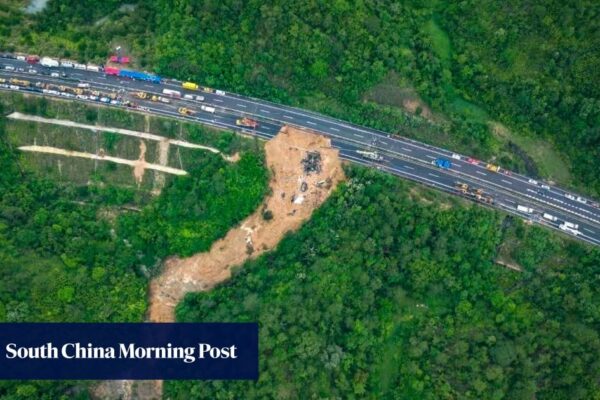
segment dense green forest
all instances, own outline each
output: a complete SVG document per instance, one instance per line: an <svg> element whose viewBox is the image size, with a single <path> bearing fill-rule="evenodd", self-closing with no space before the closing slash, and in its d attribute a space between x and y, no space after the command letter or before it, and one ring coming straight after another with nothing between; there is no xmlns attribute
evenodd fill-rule
<svg viewBox="0 0 600 400"><path fill-rule="evenodd" d="M598 297L600 250L571 242L564 242L545 230L524 226L520 221L474 206L465 208L461 201L425 192L411 198L411 184L362 168L348 170L349 182L330 199L299 232L287 237L274 252L245 264L231 281L207 293L190 294L178 308L178 318L183 321L258 321L260 328L260 379L256 382L167 382L165 395L174 399L334 398L353 399L592 399L599 391L600 313ZM519 272L500 267L493 262L499 248L524 270Z"/></svg>
<svg viewBox="0 0 600 400"><path fill-rule="evenodd" d="M21 50L102 62L117 44L134 57L137 67L230 90L311 108L375 127L443 145L488 159L494 156L506 167L560 181L596 195L600 194L600 169L597 162L600 152L600 96L598 82L600 3L592 0L570 1L547 0L541 3L482 1L434 1L412 2L378 1L245 1L144 1L50 0L42 13L25 15L22 0L13 0L0 5L5 22L0 28L0 49ZM416 116L402 111L403 95L414 89L441 117L420 118L424 105L417 107ZM492 121L500 121L510 129L506 135L489 128ZM390 90L380 91L382 84Z"/></svg>

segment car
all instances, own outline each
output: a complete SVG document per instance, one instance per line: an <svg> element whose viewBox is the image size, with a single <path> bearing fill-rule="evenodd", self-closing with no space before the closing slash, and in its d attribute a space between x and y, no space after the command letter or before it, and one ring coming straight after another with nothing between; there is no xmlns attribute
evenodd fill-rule
<svg viewBox="0 0 600 400"><path fill-rule="evenodd" d="M21 67L18 67L17 70L19 72L25 72L25 69Z"/></svg>
<svg viewBox="0 0 600 400"><path fill-rule="evenodd" d="M31 74L37 74L37 70L33 69L29 69L27 72Z"/></svg>
<svg viewBox="0 0 600 400"><path fill-rule="evenodd" d="M575 196L572 195L568 193L567 194L566 192L564 196L569 199L572 200L576 200Z"/></svg>
<svg viewBox="0 0 600 400"><path fill-rule="evenodd" d="M537 181L533 179L529 179L528 181L529 183L534 185L538 185L538 181Z"/></svg>
<svg viewBox="0 0 600 400"><path fill-rule="evenodd" d="M60 74L57 72L53 72L49 75L52 77L60 77Z"/></svg>
<svg viewBox="0 0 600 400"><path fill-rule="evenodd" d="M8 71L14 71L15 69L15 67L10 65L6 65L5 67L4 65L4 69Z"/></svg>
<svg viewBox="0 0 600 400"><path fill-rule="evenodd" d="M205 99L205 97L203 96L197 95L196 98L197 101L203 102Z"/></svg>
<svg viewBox="0 0 600 400"><path fill-rule="evenodd" d="M542 183L541 188L546 190L550 190L550 186L545 184L543 184Z"/></svg>
<svg viewBox="0 0 600 400"><path fill-rule="evenodd" d="M579 196L576 199L576 201L581 202L579 203L587 204L587 200Z"/></svg>
<svg viewBox="0 0 600 400"><path fill-rule="evenodd" d="M461 156L459 154L453 153L451 157L454 159L461 160Z"/></svg>
<svg viewBox="0 0 600 400"><path fill-rule="evenodd" d="M479 161L473 158L468 158L467 161L468 162L471 164L478 165L479 163Z"/></svg>
<svg viewBox="0 0 600 400"><path fill-rule="evenodd" d="M185 94L183 97L185 98L183 99L190 100L194 100L194 96L189 94Z"/></svg>
<svg viewBox="0 0 600 400"><path fill-rule="evenodd" d="M506 175L508 176L512 176L512 172L507 170L502 170L501 172Z"/></svg>

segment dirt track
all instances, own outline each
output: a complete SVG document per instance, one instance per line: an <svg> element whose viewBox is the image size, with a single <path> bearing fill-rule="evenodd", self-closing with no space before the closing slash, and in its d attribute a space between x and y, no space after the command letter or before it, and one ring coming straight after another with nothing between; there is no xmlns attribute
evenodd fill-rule
<svg viewBox="0 0 600 400"><path fill-rule="evenodd" d="M167 260L162 274L151 282L149 294L149 309L147 319L153 322L163 322L174 321L174 309L187 292L207 290L230 277L231 268L274 248L286 233L299 227L329 196L339 181L343 180L344 176L337 150L332 149L329 140L322 136L286 127L273 139L265 145L266 159L271 175L270 187L273 192L263 205L237 227L229 231L225 237L213 244L209 252L201 253L185 259L174 257ZM322 169L320 173L315 173L305 176L301 162L308 150L318 150L322 155ZM262 216L264 208L273 212L273 219L266 222ZM307 183L306 192L301 192L302 181Z"/></svg>
<svg viewBox="0 0 600 400"><path fill-rule="evenodd" d="M53 154L74 157L85 158L104 161L108 161L131 166L136 168L136 179L143 174L143 169L150 169L176 175L187 175L186 171L174 168L156 164L146 163L143 159L143 153L145 153L145 145L140 145L141 157L137 160L131 160L115 157L68 150L47 146L40 146L32 145L30 146L20 146L19 150L32 152L36 152L48 154Z"/></svg>

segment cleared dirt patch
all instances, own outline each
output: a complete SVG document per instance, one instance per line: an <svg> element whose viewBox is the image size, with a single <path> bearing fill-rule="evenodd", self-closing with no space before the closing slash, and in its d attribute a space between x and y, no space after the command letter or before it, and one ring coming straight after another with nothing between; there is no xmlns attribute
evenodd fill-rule
<svg viewBox="0 0 600 400"><path fill-rule="evenodd" d="M274 248L287 232L297 229L329 196L344 176L337 150L331 148L330 140L322 136L288 127L284 127L277 136L265 145L266 161L271 173L270 189L272 194L268 197L263 205L237 227L229 231L225 237L213 244L209 252L198 254L188 258L172 257L166 261L162 274L150 283L148 320L154 322L165 322L174 321L174 309L188 292L207 290L231 276L231 268ZM320 152L320 172L306 173L301 161L306 158L309 151ZM272 219L266 220L263 216L265 210L272 212Z"/></svg>
<svg viewBox="0 0 600 400"><path fill-rule="evenodd" d="M140 154L141 159L135 160L129 160L121 158L98 154L94 154L68 150L46 146L23 146L19 147L19 150L25 151L59 155L73 157L86 158L95 160L108 161L131 166L135 168L141 168L141 175L143 173L143 169L150 169L176 175L187 175L186 171L170 167L154 164L146 163L143 159L143 153L145 153L145 146L141 155ZM135 172L136 180L140 172ZM141 142L140 150L142 150L143 142Z"/></svg>
<svg viewBox="0 0 600 400"><path fill-rule="evenodd" d="M7 116L11 119L21 120L65 126L90 130L95 131L106 131L139 138L149 140L161 142L166 141L170 144L183 147L195 149L200 149L212 152L216 154L222 154L218 149L181 140L175 139L171 139L158 135L126 129L116 128L104 126L91 125L79 123L67 120L51 119L15 112ZM229 157L223 156L227 161L231 161Z"/></svg>

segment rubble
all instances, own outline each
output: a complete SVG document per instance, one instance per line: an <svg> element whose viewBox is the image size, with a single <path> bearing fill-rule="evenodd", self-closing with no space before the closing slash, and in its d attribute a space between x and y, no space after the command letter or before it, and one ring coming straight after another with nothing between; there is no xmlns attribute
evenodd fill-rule
<svg viewBox="0 0 600 400"><path fill-rule="evenodd" d="M321 171L321 154L317 151L308 151L306 157L300 161L303 166L304 172L305 174L315 173L319 174Z"/></svg>

